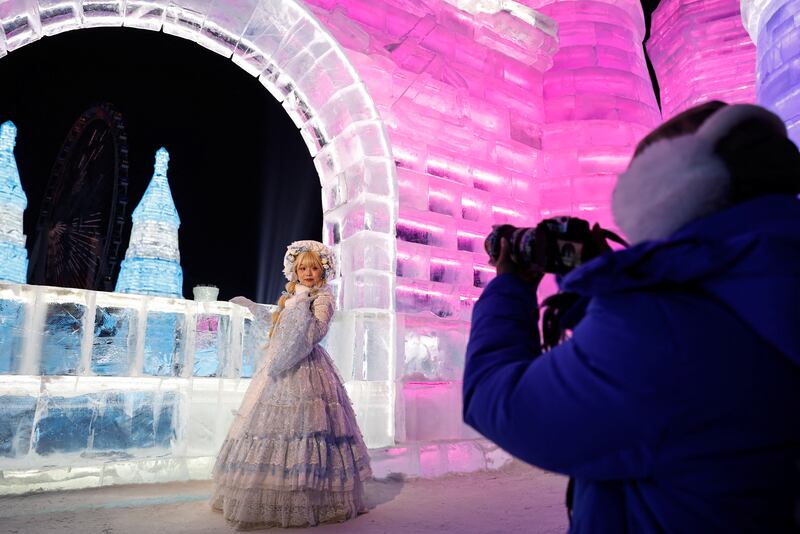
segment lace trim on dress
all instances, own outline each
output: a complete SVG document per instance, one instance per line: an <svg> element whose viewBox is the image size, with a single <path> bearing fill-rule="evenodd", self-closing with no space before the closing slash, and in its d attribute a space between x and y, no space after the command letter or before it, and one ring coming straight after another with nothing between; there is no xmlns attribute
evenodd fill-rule
<svg viewBox="0 0 800 534"><path fill-rule="evenodd" d="M366 510L363 499L350 492L312 491L302 491L292 492L258 489L238 489L223 486L218 488L211 502L213 508L223 512L226 518L238 518L233 521L239 530L246 530L273 527L293 527L312 526L325 522L347 520Z"/></svg>

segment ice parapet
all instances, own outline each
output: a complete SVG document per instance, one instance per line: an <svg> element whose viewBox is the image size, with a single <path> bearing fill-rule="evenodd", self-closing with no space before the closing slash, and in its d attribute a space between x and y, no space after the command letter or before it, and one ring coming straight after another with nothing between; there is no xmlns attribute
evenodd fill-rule
<svg viewBox="0 0 800 534"><path fill-rule="evenodd" d="M273 306L255 305L256 312L229 302L199 302L159 297L0 283L0 473L0 494L16 491L13 484L24 483L14 474L48 472L60 465L78 469L64 480L77 478L80 465L91 471L114 465L114 481L137 482L138 468L123 474L121 463L146 464L156 458L185 464L195 457L213 457L221 443L266 344ZM166 470L153 480L175 480L176 472Z"/></svg>

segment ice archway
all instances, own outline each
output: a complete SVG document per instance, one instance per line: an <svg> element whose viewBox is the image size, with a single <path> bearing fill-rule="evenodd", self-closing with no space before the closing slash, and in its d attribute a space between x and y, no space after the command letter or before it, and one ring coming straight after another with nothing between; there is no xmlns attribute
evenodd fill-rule
<svg viewBox="0 0 800 534"><path fill-rule="evenodd" d="M338 278L333 282L338 292L340 313L336 327L340 332L351 327L350 354L342 353L345 347L337 347L339 361L351 361L365 331L354 326L367 315L371 321L378 320L393 337L395 228L397 209L395 166L386 132L375 105L342 48L305 6L296 0L237 0L213 2L206 0L179 2L125 0L99 2L94 0L56 1L10 0L0 5L0 57L40 38L72 30L104 26L122 26L164 32L192 40L230 59L257 78L285 109L298 128L315 162L323 192L324 240L344 258L367 237L372 244L380 243L379 256L370 262L370 275L386 281L379 289L372 288L368 298L357 298L359 270L343 260ZM394 439L393 383L388 379L377 384L349 383L361 419L370 413L368 424L373 420L380 428L365 429L372 446L391 445ZM381 355L387 368L393 368L394 342L390 342ZM368 205L379 217L360 216Z"/></svg>

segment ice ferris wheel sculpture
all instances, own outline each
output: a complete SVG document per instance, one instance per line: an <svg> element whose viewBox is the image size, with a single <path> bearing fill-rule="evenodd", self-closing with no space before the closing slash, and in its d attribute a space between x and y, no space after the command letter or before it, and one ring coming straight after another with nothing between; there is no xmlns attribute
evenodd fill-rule
<svg viewBox="0 0 800 534"><path fill-rule="evenodd" d="M183 277L178 242L178 231L180 220L171 193L167 177L169 155L165 147L157 150L154 174L139 204L133 212L133 224L129 246L122 264L116 288L117 292L182 298Z"/></svg>
<svg viewBox="0 0 800 534"><path fill-rule="evenodd" d="M31 254L31 263L27 278L30 284L93 290L111 291L118 263L119 248L127 211L128 158L127 137L121 115L109 103L93 106L81 114L68 133L53 167L42 202Z"/></svg>
<svg viewBox="0 0 800 534"><path fill-rule="evenodd" d="M0 125L0 281L24 284L26 280L26 274L28 262L25 246L26 237L23 232L23 213L27 205L27 198L21 186L20 177L13 152L17 130L15 125L8 121Z"/></svg>

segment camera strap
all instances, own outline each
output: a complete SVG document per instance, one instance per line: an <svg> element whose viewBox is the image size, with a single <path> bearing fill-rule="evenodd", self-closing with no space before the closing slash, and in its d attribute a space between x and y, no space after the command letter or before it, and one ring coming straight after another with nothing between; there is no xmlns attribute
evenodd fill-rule
<svg viewBox="0 0 800 534"><path fill-rule="evenodd" d="M610 230L601 227L602 236L606 239L619 244L626 248L629 247L629 243L616 233Z"/></svg>

